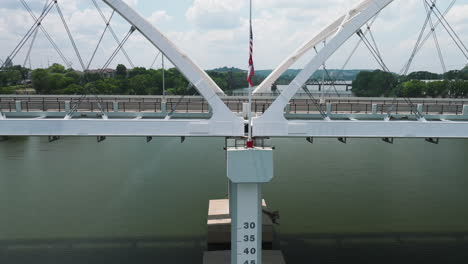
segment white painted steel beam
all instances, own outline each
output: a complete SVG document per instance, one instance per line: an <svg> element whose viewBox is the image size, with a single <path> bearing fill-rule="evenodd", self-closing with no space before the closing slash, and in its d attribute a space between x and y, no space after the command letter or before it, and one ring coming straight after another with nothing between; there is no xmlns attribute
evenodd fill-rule
<svg viewBox="0 0 468 264"><path fill-rule="evenodd" d="M354 34L367 22L389 4L394 0L374 0L372 1L364 1L361 6L360 12L353 16L350 16L349 21L344 24L340 30L335 34L333 38L329 39L326 46L318 52L318 53L293 80L260 118L256 118L258 123L261 120L275 120L280 121L281 117L284 123L283 111L288 103L319 67Z"/></svg>
<svg viewBox="0 0 468 264"><path fill-rule="evenodd" d="M253 133L254 137L333 137L366 138L383 138L387 137L392 138L468 138L468 122L452 122L430 121L425 122L417 121L363 121L359 120L351 121L347 120L333 121L317 121L293 120L288 122L278 123L255 123Z"/></svg>
<svg viewBox="0 0 468 264"><path fill-rule="evenodd" d="M394 0L365 0L358 7L351 10L343 19L349 19L346 23L339 23L332 24L331 28L327 29L318 36L317 41L333 34L333 36L327 41L327 45L319 51L317 55L313 58L276 99L263 115L253 119L252 123L254 128L254 136L328 136L340 136L344 137L349 133L351 137L375 137L380 133L378 123L364 123L357 121L351 121L352 123L331 122L330 120L325 120L324 123L317 121L288 121L284 115L284 110L287 106L289 102L315 71L331 56L354 34L364 25L384 8ZM407 125L407 129L416 129L416 133L414 135L421 135L426 131L418 130L419 125L415 124ZM399 130L394 131L401 135L406 134L413 138L413 133ZM395 128L399 127L396 122L391 122L389 126ZM372 129L377 129L374 134ZM437 128L434 132L438 132ZM381 126L388 126L381 124Z"/></svg>
<svg viewBox="0 0 468 264"><path fill-rule="evenodd" d="M205 98L213 110L213 115L212 119L217 120L228 121L228 120L239 123L239 119L235 116L221 100L217 94L225 95L224 93L210 77L195 63L190 59L188 55L184 53L161 32L133 9L121 0L102 0L105 2L131 24L146 38L166 56L197 89L201 95Z"/></svg>
<svg viewBox="0 0 468 264"><path fill-rule="evenodd" d="M61 119L12 119L8 118L0 121L0 136L47 136L51 135L58 136L176 136L207 137L205 136L218 137L244 136L244 126L228 122L212 122L209 120L201 120L197 119L191 120L149 120L141 119L137 120L133 119L73 119L69 120Z"/></svg>
<svg viewBox="0 0 468 264"><path fill-rule="evenodd" d="M352 23L352 19L358 14L373 4L373 0L364 0L359 4L355 7L350 10L345 14L341 16L326 27L311 39L307 41L295 51L276 68L254 91L253 94L267 93L271 92L271 87L274 82L296 62L304 55L309 51L322 42L327 39L334 36L342 30L347 24Z"/></svg>
<svg viewBox="0 0 468 264"><path fill-rule="evenodd" d="M171 120L127 119L73 119L69 120L59 119L17 119L7 118L0 121L0 136L47 136L51 135L62 136L160 136L219 137L244 137L244 126L238 126L228 122L221 122L213 123L208 120ZM338 121L300 120L292 120L285 123L259 123L253 127L253 137L341 137L378 138L382 137L405 138L468 138L468 122L456 121L447 122L437 121L422 122L418 121L384 121L342 120Z"/></svg>

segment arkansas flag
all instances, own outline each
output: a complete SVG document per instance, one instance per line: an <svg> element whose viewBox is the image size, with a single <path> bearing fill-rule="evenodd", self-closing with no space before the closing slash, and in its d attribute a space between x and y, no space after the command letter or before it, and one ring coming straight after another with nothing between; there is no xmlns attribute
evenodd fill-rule
<svg viewBox="0 0 468 264"><path fill-rule="evenodd" d="M253 37L252 24L250 20L250 49L249 62L249 66L247 80L251 88L252 87L253 87L252 79L255 74L254 66L253 61Z"/></svg>

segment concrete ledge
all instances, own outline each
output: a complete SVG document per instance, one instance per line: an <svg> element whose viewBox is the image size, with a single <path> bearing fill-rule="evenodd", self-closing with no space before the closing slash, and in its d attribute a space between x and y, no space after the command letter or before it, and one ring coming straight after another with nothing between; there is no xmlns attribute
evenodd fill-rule
<svg viewBox="0 0 468 264"><path fill-rule="evenodd" d="M229 250L227 251L216 251L204 252L203 260L203 264L225 264L223 263L229 264L230 262L230 252ZM262 252L262 260L263 264L284 264L286 263L283 256L282 251L264 250Z"/></svg>

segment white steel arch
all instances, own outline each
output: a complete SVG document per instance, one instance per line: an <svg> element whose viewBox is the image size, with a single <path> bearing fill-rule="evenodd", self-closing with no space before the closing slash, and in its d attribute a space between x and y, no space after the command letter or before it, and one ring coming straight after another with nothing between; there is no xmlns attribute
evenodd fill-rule
<svg viewBox="0 0 468 264"><path fill-rule="evenodd" d="M307 41L295 51L287 58L253 91L254 94L267 93L271 92L271 87L276 80L287 70L304 55L309 51L322 42L336 34L352 21L354 17L365 10L370 6L375 4L379 5L381 4L373 2L389 2L384 4L383 8L387 5L393 1L382 1L364 0L345 14L341 16L326 27L311 39Z"/></svg>
<svg viewBox="0 0 468 264"><path fill-rule="evenodd" d="M328 37L327 45L322 49L318 53L304 68L278 97L262 116L253 119L254 132L254 136L264 135L281 135L285 136L289 135L288 122L284 116L284 109L292 98L307 81L314 72L340 47L367 22L370 20L384 8L394 0L365 0L356 7L352 9L345 15L341 17L323 30L315 37L310 41L305 44L277 68L267 79L264 85L259 88L265 90L266 85L273 82L278 77L308 50Z"/></svg>
<svg viewBox="0 0 468 264"><path fill-rule="evenodd" d="M238 119L228 108L219 97L218 94L223 95L225 94L214 81L194 62L190 59L188 55L184 53L161 32L127 4L121 0L102 0L118 13L132 25L148 40L166 56L196 88L200 94L207 100L213 111L213 120L233 121Z"/></svg>

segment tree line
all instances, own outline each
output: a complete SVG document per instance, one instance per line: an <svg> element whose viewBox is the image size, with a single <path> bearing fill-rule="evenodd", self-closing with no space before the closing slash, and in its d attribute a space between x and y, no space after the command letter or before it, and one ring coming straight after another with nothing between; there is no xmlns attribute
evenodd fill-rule
<svg viewBox="0 0 468 264"><path fill-rule="evenodd" d="M128 69L123 65L118 65L115 70L81 72L66 68L59 64L54 64L48 68L31 70L20 66L10 66L0 71L0 94L16 93L19 88L33 88L37 94L78 94L141 95L163 95L163 83L167 94L180 95L196 95L196 91L176 68L165 69L163 82L163 69L148 69L140 67ZM400 76L394 73L384 72L380 70L359 72L353 82L353 92L356 96L365 97L397 96L404 97L468 97L468 66L460 70L451 71L441 75L425 71L414 72L405 76ZM233 90L247 87L246 71L234 68L224 67L207 71L208 75L216 82L221 89L228 93ZM253 78L253 83L258 86L265 77L261 72ZM288 83L289 75L285 74L276 83Z"/></svg>
<svg viewBox="0 0 468 264"><path fill-rule="evenodd" d="M400 76L394 73L384 72L380 70L372 71L363 71L358 74L353 82L352 92L357 96L364 97L388 97L392 96L407 97L458 98L468 97L468 65L461 70L450 71L444 74L438 74L425 71L414 72L405 76Z"/></svg>
<svg viewBox="0 0 468 264"><path fill-rule="evenodd" d="M193 95L197 93L195 88L191 87L186 79L177 68L164 69L164 77L162 69L148 69L141 67L137 67L132 69L128 69L123 65L118 65L115 70L109 69L102 71L95 71L79 72L72 69L67 69L63 66L59 64L55 64L45 69L37 69L30 71L29 69L18 66L10 67L0 72L0 93L15 93L15 88L28 86L34 89L37 94L84 94L137 95L162 95L164 86L166 94L183 95ZM238 70L215 70L207 71L207 73L217 84L222 90L227 91L247 87L246 75L246 71ZM255 78L254 83L258 84L262 80ZM30 83L24 82L30 78Z"/></svg>

